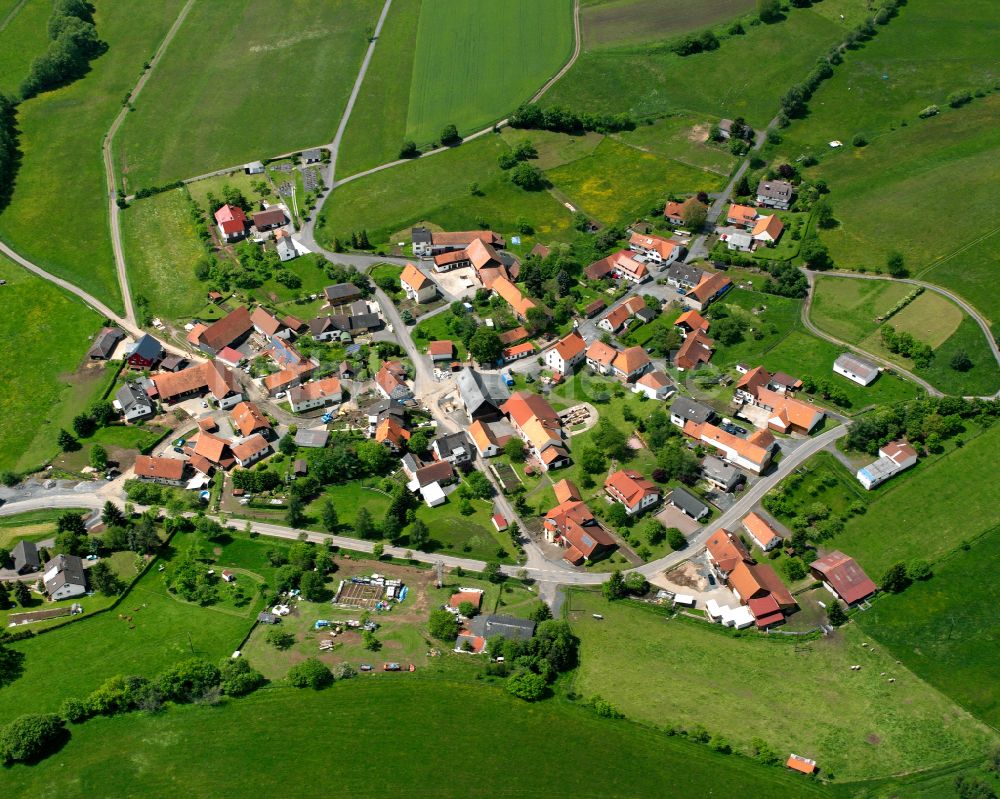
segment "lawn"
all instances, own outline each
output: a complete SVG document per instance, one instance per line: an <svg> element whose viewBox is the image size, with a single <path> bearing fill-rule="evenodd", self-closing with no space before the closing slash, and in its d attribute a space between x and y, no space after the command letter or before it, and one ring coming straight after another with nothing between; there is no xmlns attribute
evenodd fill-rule
<svg viewBox="0 0 1000 799"><path fill-rule="evenodd" d="M614 136L626 144L701 169L707 169L722 175L728 176L739 160L722 146L709 143L708 137L712 124L717 121L709 115L677 112L663 119L659 119L651 124L641 124L633 130L620 133Z"/></svg>
<svg viewBox="0 0 1000 799"><path fill-rule="evenodd" d="M743 117L753 126L762 129L777 112L780 98L788 87L803 80L817 57L841 40L863 6L858 0L827 0L814 8L792 9L781 23L748 27L746 35L725 38L719 49L682 58L670 52L666 44L623 45L584 52L567 75L556 84L543 100L543 105L558 105L591 113L629 113L638 118L656 117L682 109L716 117ZM841 12L849 19L838 19Z"/></svg>
<svg viewBox="0 0 1000 799"><path fill-rule="evenodd" d="M230 173L201 179L188 184L187 188L195 202L207 213L209 213L208 195L210 194L221 201L224 187L229 186L240 190L247 199L254 202L259 199L278 200L274 194L260 195L253 188L254 184L259 184L262 180L263 175L248 175L241 169Z"/></svg>
<svg viewBox="0 0 1000 799"><path fill-rule="evenodd" d="M995 726L1000 722L1000 665L992 648L1000 635L1000 619L995 611L1000 598L1000 584L994 579L993 570L1000 557L1000 528L995 528L966 550L960 548L935 565L933 579L913 585L900 595L882 597L870 610L858 617L859 626L888 648L910 668L978 717Z"/></svg>
<svg viewBox="0 0 1000 799"><path fill-rule="evenodd" d="M718 303L731 315L745 324L746 330L741 341L726 345L717 342L711 364L721 369L731 368L740 362L752 367L760 364L767 353L786 340L794 332L801 331L801 300L782 297L742 288L733 288ZM742 280L742 275L729 275L735 280ZM671 319L676 318L671 311ZM798 372L789 372L798 376Z"/></svg>
<svg viewBox="0 0 1000 799"><path fill-rule="evenodd" d="M543 795L549 797L630 797L655 795L664 799L699 799L721 795L750 795L764 799L828 795L818 785L776 769L768 769L622 721L601 719L568 703L545 702L529 706L496 688L423 678L417 673L360 677L318 693L279 686L217 707L205 705L180 706L158 715L133 714L91 721L72 730L72 739L60 753L33 767L15 766L9 773L25 796L52 790L62 798L127 795L141 784L144 797L171 797L180 792L221 797L245 797L248 784L260 795L328 796L330 783L346 796L392 795L464 798L482 792L484 786L504 786L502 792L510 796ZM474 772L455 768L454 751L441 742L468 738L470 731L483 729L484 719L494 730L502 730L502 745L477 746ZM378 747L378 773L356 767L359 742L370 738ZM609 769L594 751L629 752L629 769ZM107 768L107 743L111 739L127 755L112 769ZM261 741L296 754L292 757L260 757ZM553 758L538 741L559 739L560 755ZM294 718L277 732L275 722Z"/></svg>
<svg viewBox="0 0 1000 799"><path fill-rule="evenodd" d="M56 439L60 425L69 426L70 419L91 401L92 393L103 384L104 368L78 367L99 326L100 318L80 301L7 260L0 257L0 277L8 282L0 290L4 311L0 318L0 337L11 345L0 349L0 470L18 471L37 468L57 453ZM30 369L30 381L25 381L25 368ZM30 354L30 363L25 361L25 354Z"/></svg>
<svg viewBox="0 0 1000 799"><path fill-rule="evenodd" d="M177 189L134 202L123 213L121 219L125 257L130 271L130 283L134 292L148 298L152 314L175 320L192 318L204 304L205 286L195 278L195 264L207 255L198 238L198 227L192 218L186 189Z"/></svg>
<svg viewBox="0 0 1000 799"><path fill-rule="evenodd" d="M535 148L538 154L531 162L540 169L547 171L564 165L591 154L606 138L601 134L590 132L579 135L571 135L531 129L519 129L506 127L501 130L501 136L506 143L513 147L524 141L530 142Z"/></svg>
<svg viewBox="0 0 1000 799"><path fill-rule="evenodd" d="M418 24L406 124L406 137L422 145L438 139L445 124L455 124L462 135L479 129L503 117L540 88L569 58L573 49L572 3L568 0L481 0L474 4L453 0L422 0Z"/></svg>
<svg viewBox="0 0 1000 799"><path fill-rule="evenodd" d="M884 373L871 385L863 387L832 372L832 363L844 351L840 347L799 330L795 330L762 357L763 366L772 371L783 371L801 378L810 377L817 381L825 380L844 392L850 403L848 409L850 413L858 413L864 408L874 405L888 404L916 397L921 392L916 386L892 374Z"/></svg>
<svg viewBox="0 0 1000 799"><path fill-rule="evenodd" d="M926 291L891 318L888 324L898 332L906 332L935 349L945 342L958 328L964 316L962 310L950 300L935 292ZM869 345L878 346L880 339L873 333L862 341L862 347L867 349Z"/></svg>
<svg viewBox="0 0 1000 799"><path fill-rule="evenodd" d="M391 501L390 497L381 491L367 487L361 481L353 481L339 485L326 486L322 494L315 500L309 504L306 510L307 515L318 524L321 518L322 507L328 499L332 501L337 510L340 526L351 529L357 514L362 507L367 508L373 520L377 522L383 519ZM344 534L350 534L350 530L346 530Z"/></svg>
<svg viewBox="0 0 1000 799"><path fill-rule="evenodd" d="M423 504L416 510L416 517L426 524L430 533L430 542L423 549L427 551L441 551L447 554L489 561L498 560L505 563L515 563L517 558L510 555L514 547L508 534L497 532L491 521L493 510L491 501L475 499L470 501L476 512L467 516L460 512L460 499L455 495L451 495L446 503L435 508L430 508ZM499 557L500 550L506 551L506 555ZM405 540L401 545L406 546Z"/></svg>
<svg viewBox="0 0 1000 799"><path fill-rule="evenodd" d="M26 0L21 3L13 2L11 8L6 7L0 8L0 93L11 96L17 95L21 81L27 76L31 63L36 56L45 51L50 41L47 34L47 23L53 7L47 0Z"/></svg>
<svg viewBox="0 0 1000 799"><path fill-rule="evenodd" d="M833 276L817 276L810 311L811 320L824 331L845 341L858 343L879 327L875 317L885 314L900 300L914 290L913 286L888 280L864 280L840 278Z"/></svg>
<svg viewBox="0 0 1000 799"><path fill-rule="evenodd" d="M724 182L720 175L646 152L611 139L604 139L592 154L547 172L547 176L557 190L566 195L570 202L580 210L607 224L626 224L647 213L660 202L665 194L686 194L701 191L716 191Z"/></svg>
<svg viewBox="0 0 1000 799"><path fill-rule="evenodd" d="M456 230L489 227L504 234L516 231L519 221L525 221L535 229L535 238L544 242L565 241L573 237L570 212L545 191L527 192L511 184L497 164L497 157L510 149L500 136L487 136L444 153L422 159L351 182L334 190L317 220L316 239L329 247L335 238L344 243L352 233L366 228L370 241L377 246L397 240L395 235L427 219L445 229ZM473 195L469 187L477 183L480 194Z"/></svg>
<svg viewBox="0 0 1000 799"><path fill-rule="evenodd" d="M264 24L272 9L264 0L239 0L232 4L195 4L116 138L116 165L131 191L331 141L367 46L367 33L373 27L382 4L374 0L341 0L335 4L296 0L283 4L278 25ZM268 82L280 76L280 92ZM183 130L196 132L194 136L180 135Z"/></svg>
<svg viewBox="0 0 1000 799"><path fill-rule="evenodd" d="M107 678L116 674L137 673L151 677L166 667L186 657L197 656L213 661L231 653L249 629L257 600L250 606L237 610L222 606L200 607L175 598L166 591L164 576L155 563L138 582L116 611L86 618L38 637L14 643L11 647L25 654L24 674L0 692L0 720L5 721L20 713L57 711L63 698L84 696ZM178 548L186 542L174 540Z"/></svg>
<svg viewBox="0 0 1000 799"><path fill-rule="evenodd" d="M1000 292L995 291L997 231L983 233L976 243L961 248L950 256L933 264L920 272L920 278L946 287L966 298L979 312L985 316L994 336L1000 336Z"/></svg>
<svg viewBox="0 0 1000 799"><path fill-rule="evenodd" d="M585 3L580 15L584 45L588 50L621 43L641 43L705 28L727 21L754 9L754 0L672 0L668 3L661 0L610 0L609 2Z"/></svg>
<svg viewBox="0 0 1000 799"><path fill-rule="evenodd" d="M826 548L837 548L854 556L876 581L888 566L896 562L924 559L932 562L996 524L996 507L1000 497L1000 486L993 480L968 479L968 475L986 475L991 473L1000 441L1000 428L992 427L941 457L927 463L919 463L910 471L888 482L875 491L867 512L848 521L844 532L823 543Z"/></svg>
<svg viewBox="0 0 1000 799"><path fill-rule="evenodd" d="M394 0L388 14L341 144L336 167L337 178L346 177L396 159L405 137L410 88L415 52L413 43L420 16L422 0ZM376 126L371 123L374 118L380 121Z"/></svg>
<svg viewBox="0 0 1000 799"><path fill-rule="evenodd" d="M853 624L827 638L800 642L752 634L734 635L722 628L686 618L667 619L659 610L635 604L609 603L595 593L573 592L568 600L569 618L581 642L581 664L573 688L584 696L601 695L630 718L659 727L704 728L727 739L738 751L748 752L753 738L760 737L783 756L790 751L818 760L825 776L841 781L870 778L940 766L986 751L997 738L968 714L895 661L891 654L860 646L867 637ZM590 618L594 611L604 616L603 621ZM863 664L860 671L851 670L850 665Z"/></svg>
<svg viewBox="0 0 1000 799"><path fill-rule="evenodd" d="M99 37L110 45L106 53L94 60L86 76L68 86L38 96L19 106L20 148L23 154L13 199L0 216L0 235L10 246L45 269L76 284L99 297L114 309L122 310L108 228L105 179L101 156L101 140L121 107L122 99L140 76L143 63L155 49L183 6L182 0L168 0L153 5L137 0L123 0L113 3L101 3L94 14Z"/></svg>
<svg viewBox="0 0 1000 799"><path fill-rule="evenodd" d="M65 509L59 508L30 511L8 516L0 517L0 547L10 550L20 540L25 539L34 541L41 540L53 536L55 532L55 523L63 513L72 512L89 513L89 509Z"/></svg>
<svg viewBox="0 0 1000 799"><path fill-rule="evenodd" d="M428 343L435 340L449 340L453 343L458 361L464 361L467 356L467 351L461 340L454 335L449 327L449 322L453 317L450 311L443 311L421 322L412 329L411 336L414 341L421 350L425 350Z"/></svg>

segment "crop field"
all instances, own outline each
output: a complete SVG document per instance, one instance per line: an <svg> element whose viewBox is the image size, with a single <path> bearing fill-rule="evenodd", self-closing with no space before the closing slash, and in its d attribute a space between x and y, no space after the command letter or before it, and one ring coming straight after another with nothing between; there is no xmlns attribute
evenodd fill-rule
<svg viewBox="0 0 1000 799"><path fill-rule="evenodd" d="M996 524L996 506L1000 499L1000 486L993 480L968 479L970 475L991 474L1000 440L1000 427L991 427L933 462L917 465L913 470L890 481L876 491L866 514L849 519L844 532L824 542L824 548L839 549L855 557L876 582L888 566L896 562L923 559L932 562Z"/></svg>
<svg viewBox="0 0 1000 799"><path fill-rule="evenodd" d="M845 341L857 343L877 329L876 317L885 314L900 300L914 290L913 286L888 280L868 280L848 279L819 275L816 280L810 311L811 320L824 331Z"/></svg>
<svg viewBox="0 0 1000 799"><path fill-rule="evenodd" d="M714 120L706 115L676 113L664 119L657 120L651 124L638 125L635 130L618 133L614 137L626 144L701 169L705 169L728 177L739 160L726 149L709 143L708 136Z"/></svg>
<svg viewBox="0 0 1000 799"><path fill-rule="evenodd" d="M996 737L985 727L886 653L860 646L867 637L852 624L829 637L800 643L751 633L736 637L722 628L683 618L667 619L657 610L633 604L607 602L596 593L574 592L569 597L569 618L581 642L581 663L573 689L587 698L597 693L632 719L659 727L706 728L710 734L722 734L737 751L749 751L751 739L758 736L783 755L790 750L818 760L825 775L839 781L865 779L947 764L987 750ZM594 612L604 615L604 621L590 618ZM679 684L679 675L693 676ZM861 663L861 671L849 667Z"/></svg>
<svg viewBox="0 0 1000 799"><path fill-rule="evenodd" d="M884 372L871 386L863 387L832 372L833 361L843 352L842 348L800 330L795 330L764 355L761 363L771 371L784 371L802 378L808 376L818 381L824 379L843 391L851 403L847 410L851 413L856 413L871 405L891 403L916 397L921 392L914 384Z"/></svg>
<svg viewBox="0 0 1000 799"><path fill-rule="evenodd" d="M130 272L130 283L134 292L146 297L154 314L177 320L193 316L204 304L205 288L195 277L195 264L207 254L198 239L196 223L191 218L185 189L176 189L133 202L122 214L121 223L125 256Z"/></svg>
<svg viewBox="0 0 1000 799"><path fill-rule="evenodd" d="M86 76L70 85L35 97L19 107L20 145L23 156L12 201L0 216L0 236L15 250L52 273L69 280L99 297L113 309L122 310L107 221L105 178L101 158L101 140L121 106L121 101L141 73L142 65L166 33L183 4L181 0L169 0L151 5L137 0L124 0L100 6L94 16L100 37L110 45L106 53L93 61ZM66 171L72 165L71 177Z"/></svg>
<svg viewBox="0 0 1000 799"><path fill-rule="evenodd" d="M61 425L68 425L71 418L89 403L91 393L101 382L103 369L88 369L74 375L100 324L99 317L80 301L7 260L0 257L0 277L8 282L2 288L4 314L0 314L0 338L17 345L0 348L0 469L17 471L36 468L57 452L56 438ZM26 380L24 353L30 353L30 380Z"/></svg>
<svg viewBox="0 0 1000 799"><path fill-rule="evenodd" d="M1000 637L1000 617L994 612L1000 599L1000 584L993 577L993 569L1000 558L1000 528L995 528L965 550L960 548L935 565L932 579L912 585L899 595L881 597L868 612L858 615L858 623L864 631L876 638L911 669L981 719L995 726L1000 722L1000 665L989 644Z"/></svg>
<svg viewBox="0 0 1000 799"><path fill-rule="evenodd" d="M366 30L374 25L382 5L375 0L341 0L335 4L296 0L283 4L279 26L264 24L272 9L264 0L239 0L234 4L195 4L116 138L116 169L131 191L331 141L367 46ZM199 135L182 135L183 130L197 131Z"/></svg>
<svg viewBox="0 0 1000 799"><path fill-rule="evenodd" d="M720 175L660 157L620 143L612 139L605 139L591 154L545 173L557 191L564 193L573 205L589 215L607 224L630 223L636 216L645 214L662 200L665 194L684 194L702 191L710 192L721 188L724 181Z"/></svg>
<svg viewBox="0 0 1000 799"><path fill-rule="evenodd" d="M910 125L873 140L869 146L831 156L817 167L817 175L827 180L838 226L821 234L837 267L883 269L890 250L900 251L911 274L961 291L964 298L994 321L1000 318L1000 308L988 281L993 273L988 256L966 260L966 249L989 240L988 248L995 248L996 221L991 212L992 194L998 175L995 153L1000 144L1000 135L992 121L1000 109L1000 98L995 95L927 120L913 120ZM936 223L939 197L960 192L963 199L963 213L954 215L946 226Z"/></svg>
<svg viewBox="0 0 1000 799"><path fill-rule="evenodd" d="M580 13L584 47L590 49L622 43L641 43L698 30L728 21L754 9L755 3L749 0L652 0L610 0L610 2L585 3Z"/></svg>
<svg viewBox="0 0 1000 799"><path fill-rule="evenodd" d="M497 164L498 156L509 149L500 136L488 136L444 153L416 161L348 183L336 189L325 204L317 222L316 239L328 247L334 238L344 241L350 238L350 232L366 229L371 242L377 245L396 240L393 235L425 219L447 229L460 230L480 227L480 221L500 232L516 230L518 220L524 219L535 228L535 239L546 242L565 240L572 236L570 212L545 191L527 192L512 184ZM481 194L473 195L470 190L471 183L477 183Z"/></svg>
<svg viewBox="0 0 1000 799"><path fill-rule="evenodd" d="M53 6L46 0L26 0L22 3L13 2L8 9L6 2L0 8L0 93L11 95L18 94L20 83L26 77L33 59L47 48L49 41L47 33L47 22Z"/></svg>
<svg viewBox="0 0 1000 799"><path fill-rule="evenodd" d="M415 51L413 41L419 22L422 0L393 0L342 141L336 166L337 178L343 178L396 159L405 138L410 89ZM379 124L373 126L372 119L379 119Z"/></svg>
<svg viewBox="0 0 1000 799"><path fill-rule="evenodd" d="M461 134L465 135L503 117L535 92L568 60L573 49L572 1L568 0L482 0L473 4L456 0L423 0L417 29L413 69L406 124L406 137L421 145L437 139L446 124L455 124Z"/></svg>
<svg viewBox="0 0 1000 799"><path fill-rule="evenodd" d="M706 799L721 793L779 799L828 795L820 786L777 769L769 769L622 721L602 719L569 703L544 702L529 706L493 687L422 678L411 674L363 676L318 693L279 686L215 707L200 705L177 707L158 715L135 714L97 719L73 728L71 740L60 753L32 767L14 766L8 775L27 796L53 789L60 797L121 796L141 783L145 797L172 797L180 791L195 795L242 798L250 781L260 795L327 796L332 783L344 796L370 796L376 783L378 795L427 796L459 799L478 793L484 785L503 785L510 795L539 794L554 797L655 795L664 799ZM503 746L484 746L477 751L475 773L454 769L454 753L440 742L463 739L485 719L504 731ZM275 719L296 719L282 731L280 746L296 753L294 757L260 757L260 742L274 734ZM359 741L379 741L378 774L355 767ZM594 751L629 752L630 769L608 770ZM107 740L128 752L112 770L107 767ZM537 743L557 736L565 751L553 759Z"/></svg>
<svg viewBox="0 0 1000 799"><path fill-rule="evenodd" d="M982 23L996 10L990 0L957 0L945 6L932 0L910 0L886 26L879 26L876 37L857 50L848 51L832 77L822 84L809 104L809 114L782 132L782 149L793 157L804 151L827 152L826 143L835 138L848 144L857 132L873 140L906 123L911 128L925 124L917 114L928 105L937 104L948 114L946 97L957 89L992 89L998 75L995 26Z"/></svg>
<svg viewBox="0 0 1000 799"><path fill-rule="evenodd" d="M804 79L816 58L842 39L847 29L865 8L860 0L827 0L813 8L791 10L784 22L747 28L745 35L726 38L717 50L684 57L677 56L664 47L644 45L624 45L583 52L574 66L543 99L542 105L556 105L592 113L628 112L637 118L656 117L682 109L716 117L744 117L753 127L762 128L777 114L779 99L788 87ZM772 57L778 51L782 58Z"/></svg>

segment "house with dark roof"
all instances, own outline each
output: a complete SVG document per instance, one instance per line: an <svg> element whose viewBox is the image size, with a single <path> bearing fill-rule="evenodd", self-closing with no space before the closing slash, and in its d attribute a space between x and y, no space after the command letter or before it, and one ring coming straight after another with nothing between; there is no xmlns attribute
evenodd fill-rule
<svg viewBox="0 0 1000 799"><path fill-rule="evenodd" d="M790 182L782 180L772 180L762 179L758 185L756 193L756 205L783 210L788 210L793 200L795 191L793 186Z"/></svg>
<svg viewBox="0 0 1000 799"><path fill-rule="evenodd" d="M744 479L744 474L730 464L715 456L706 455L701 463L701 473L703 478L714 487L724 492L732 492Z"/></svg>
<svg viewBox="0 0 1000 799"><path fill-rule="evenodd" d="M471 420L494 421L500 419L502 415L500 408L510 397L510 392L499 374L478 372L467 366L459 372L457 378L459 393L466 411Z"/></svg>
<svg viewBox="0 0 1000 799"><path fill-rule="evenodd" d="M130 368L141 370L151 369L163 359L165 351L161 343L149 334L145 334L131 347L126 356L126 361Z"/></svg>
<svg viewBox="0 0 1000 799"><path fill-rule="evenodd" d="M89 360L106 360L110 357L118 343L124 338L124 332L118 328L111 327L104 328L99 332L87 354Z"/></svg>
<svg viewBox="0 0 1000 799"><path fill-rule="evenodd" d="M692 289L700 283L706 273L702 270L696 267L684 263L676 262L668 267L663 274L663 278L673 287L687 291Z"/></svg>
<svg viewBox="0 0 1000 799"><path fill-rule="evenodd" d="M51 600L55 601L84 594L88 588L82 560L78 556L60 554L46 564L43 580L46 592Z"/></svg>
<svg viewBox="0 0 1000 799"><path fill-rule="evenodd" d="M184 485L185 461L175 458L159 457L140 455L136 459L134 467L135 477L141 481L179 487Z"/></svg>
<svg viewBox="0 0 1000 799"><path fill-rule="evenodd" d="M144 420L155 416L155 405L141 384L136 381L128 381L116 393L113 405L119 409L123 415L126 422L134 422Z"/></svg>
<svg viewBox="0 0 1000 799"><path fill-rule="evenodd" d="M670 409L671 421L675 426L683 428L687 421L701 423L709 421L715 414L713 408L697 402L685 396L677 396L673 402Z"/></svg>
<svg viewBox="0 0 1000 799"><path fill-rule="evenodd" d="M693 519L699 520L709 513L709 506L688 491L682 488L675 488L666 496L666 503L677 508Z"/></svg>
<svg viewBox="0 0 1000 799"><path fill-rule="evenodd" d="M13 561L13 569L17 574L22 575L38 571L41 567L41 563L36 544L33 542L25 540L20 540L11 552L11 557Z"/></svg>
<svg viewBox="0 0 1000 799"><path fill-rule="evenodd" d="M449 462L456 465L472 461L474 450L467 435L464 431L454 433L438 437L432 441L431 449L436 460Z"/></svg>
<svg viewBox="0 0 1000 799"><path fill-rule="evenodd" d="M324 288L323 294L325 298L330 305L335 306L349 304L357 300L362 299L362 293L359 287L352 283L341 283Z"/></svg>
<svg viewBox="0 0 1000 799"><path fill-rule="evenodd" d="M250 312L245 306L241 306L199 332L195 341L196 346L204 352L210 355L215 355L227 347L236 348L245 341L254 330L254 326Z"/></svg>
<svg viewBox="0 0 1000 799"><path fill-rule="evenodd" d="M489 614L474 617L469 624L471 631L476 635L485 639L498 635L513 641L522 641L529 640L533 637L535 630L535 622L529 619L518 618L503 614Z"/></svg>
<svg viewBox="0 0 1000 799"><path fill-rule="evenodd" d="M836 550L810 564L810 571L815 578L821 581L829 592L850 605L856 604L870 597L877 591L877 587L857 563L854 559Z"/></svg>
<svg viewBox="0 0 1000 799"><path fill-rule="evenodd" d="M284 210L278 206L272 206L267 209L253 214L253 227L260 232L268 231L284 225L287 220Z"/></svg>

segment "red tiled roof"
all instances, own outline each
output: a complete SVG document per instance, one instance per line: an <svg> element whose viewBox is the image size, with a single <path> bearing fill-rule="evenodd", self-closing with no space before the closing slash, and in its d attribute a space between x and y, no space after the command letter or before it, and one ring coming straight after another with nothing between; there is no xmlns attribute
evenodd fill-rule
<svg viewBox="0 0 1000 799"><path fill-rule="evenodd" d="M854 559L839 551L834 551L810 564L810 568L821 576L836 592L841 598L849 604L859 601L874 593L877 589L876 585L865 573Z"/></svg>
<svg viewBox="0 0 1000 799"><path fill-rule="evenodd" d="M173 480L182 480L185 462L179 459L138 455L135 461L134 470L137 477L154 478Z"/></svg>

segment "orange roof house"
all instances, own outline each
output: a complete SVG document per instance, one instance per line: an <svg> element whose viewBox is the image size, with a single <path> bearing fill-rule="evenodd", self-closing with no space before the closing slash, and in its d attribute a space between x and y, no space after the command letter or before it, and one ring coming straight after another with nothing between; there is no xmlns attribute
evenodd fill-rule
<svg viewBox="0 0 1000 799"><path fill-rule="evenodd" d="M682 249L680 245L668 239L652 234L632 233L629 243L630 249L636 252L640 252L653 260L663 263L668 263L676 259Z"/></svg>
<svg viewBox="0 0 1000 799"><path fill-rule="evenodd" d="M240 434L245 437L257 432L272 429L269 420L255 404L244 401L235 405L231 412L231 417Z"/></svg>
<svg viewBox="0 0 1000 799"><path fill-rule="evenodd" d="M225 459L225 451L228 446L228 442L209 433L203 432L198 435L194 450L194 454L204 457L209 461L215 464L222 464Z"/></svg>
<svg viewBox="0 0 1000 799"><path fill-rule="evenodd" d="M728 460L734 464L759 474L771 463L772 453L770 448L774 441L773 436L762 437L755 441L753 437L744 439L726 432L712 424L687 421L683 429L685 434L699 441L709 444L719 451Z"/></svg>
<svg viewBox="0 0 1000 799"><path fill-rule="evenodd" d="M724 528L720 528L711 535L706 543L706 547L709 558L723 576L727 575L741 562L752 562L752 558L740 539Z"/></svg>
<svg viewBox="0 0 1000 799"><path fill-rule="evenodd" d="M720 273L713 273L705 276L686 296L686 301L690 304L695 306L702 311L708 304L731 288L732 283L729 278Z"/></svg>
<svg viewBox="0 0 1000 799"><path fill-rule="evenodd" d="M492 284L491 289L499 296L507 302L518 316L522 319L526 319L528 311L536 307L535 303L523 296L519 289L505 277L498 277Z"/></svg>
<svg viewBox="0 0 1000 799"><path fill-rule="evenodd" d="M606 374L610 372L614 361L618 353L615 348L599 340L595 340L588 348L586 354L588 365L600 372Z"/></svg>
<svg viewBox="0 0 1000 799"><path fill-rule="evenodd" d="M617 332L632 316L632 312L623 304L614 308L597 323L599 327L613 333Z"/></svg>
<svg viewBox="0 0 1000 799"><path fill-rule="evenodd" d="M562 504L570 501L581 501L581 495L579 490L573 481L564 478L554 483L553 489L558 504Z"/></svg>
<svg viewBox="0 0 1000 799"><path fill-rule="evenodd" d="M604 484L605 492L614 500L622 504L630 515L640 512L658 502L661 495L658 487L639 473L633 470L619 470L609 475Z"/></svg>
<svg viewBox="0 0 1000 799"><path fill-rule="evenodd" d="M730 224L734 225L747 227L753 224L758 217L757 209L747 206L736 204L731 204L727 213L727 220Z"/></svg>
<svg viewBox="0 0 1000 799"><path fill-rule="evenodd" d="M710 322L695 310L690 310L683 313L675 320L674 325L680 327L688 332L696 332L707 333L710 327Z"/></svg>
<svg viewBox="0 0 1000 799"><path fill-rule="evenodd" d="M529 337L529 332L522 326L518 326L513 329L500 334L499 335L501 343L505 346L509 346L521 342Z"/></svg>
<svg viewBox="0 0 1000 799"><path fill-rule="evenodd" d="M488 426L480 420L475 420L467 430L481 456L487 457L498 454L500 444Z"/></svg>
<svg viewBox="0 0 1000 799"><path fill-rule="evenodd" d="M432 360L450 360L454 354L454 344L449 340L430 341L428 349L429 354Z"/></svg>
<svg viewBox="0 0 1000 799"><path fill-rule="evenodd" d="M765 551L769 551L781 543L782 539L772 525L756 512L751 512L742 521L743 526L756 545Z"/></svg>
<svg viewBox="0 0 1000 799"><path fill-rule="evenodd" d="M699 329L694 332L688 334L675 354L674 363L678 368L687 369L694 369L699 363L707 363L712 356L714 341L703 334Z"/></svg>
<svg viewBox="0 0 1000 799"><path fill-rule="evenodd" d="M629 381L641 374L651 365L651 361L645 351L641 346L636 345L628 348L617 354L612 364L615 374L623 380Z"/></svg>
<svg viewBox="0 0 1000 799"><path fill-rule="evenodd" d="M803 757L792 753L786 763L787 767L805 774L814 774L817 770L817 764L815 760Z"/></svg>
<svg viewBox="0 0 1000 799"><path fill-rule="evenodd" d="M580 564L586 559L593 559L615 545L614 540L595 518L587 505L577 500L568 500L551 509L546 515L543 521L543 529L547 540L561 545L566 549L562 557L571 563Z"/></svg>
<svg viewBox="0 0 1000 799"><path fill-rule="evenodd" d="M575 330L558 340L556 344L545 353L545 361L547 365L558 372L565 373L572 372L572 368L584 358L587 347L585 341L579 333Z"/></svg>
<svg viewBox="0 0 1000 799"><path fill-rule="evenodd" d="M156 457L140 455L135 458L134 471L137 478L162 482L179 482L183 480L185 461L174 458Z"/></svg>
<svg viewBox="0 0 1000 799"><path fill-rule="evenodd" d="M776 242L780 237L783 231L783 224L780 218L776 215L762 216L757 220L751 232L752 237L756 240L772 243Z"/></svg>
<svg viewBox="0 0 1000 799"><path fill-rule="evenodd" d="M390 447L393 451L398 451L402 449L411 436L410 431L405 428L390 416L386 416L376 427L375 440Z"/></svg>
<svg viewBox="0 0 1000 799"><path fill-rule="evenodd" d="M683 203L672 201L668 201L665 205L663 217L670 223L676 225L680 225L684 223L683 212Z"/></svg>
<svg viewBox="0 0 1000 799"><path fill-rule="evenodd" d="M532 355L535 351L535 346L533 342L528 341L504 349L502 355L504 361L514 361Z"/></svg>

